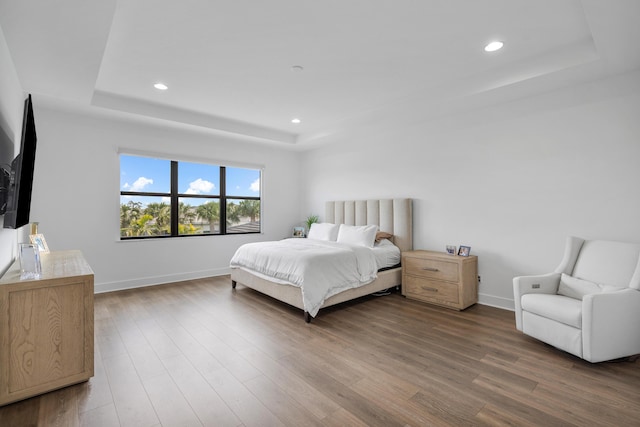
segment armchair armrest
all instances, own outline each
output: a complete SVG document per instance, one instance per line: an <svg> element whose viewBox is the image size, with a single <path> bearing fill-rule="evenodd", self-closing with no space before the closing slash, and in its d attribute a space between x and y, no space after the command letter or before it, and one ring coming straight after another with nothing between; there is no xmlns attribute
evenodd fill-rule
<svg viewBox="0 0 640 427"><path fill-rule="evenodd" d="M561 273L554 273L556 272L542 275L530 276L521 276L513 278L514 300L516 323L516 328L522 332L522 316L521 297L526 294L531 293L541 293L554 294L557 292L560 280Z"/></svg>
<svg viewBox="0 0 640 427"><path fill-rule="evenodd" d="M640 291L628 288L622 290L586 295L583 299L582 317L583 345L583 358L593 363L623 357L640 353L640 335L638 331L640 324Z"/></svg>
<svg viewBox="0 0 640 427"><path fill-rule="evenodd" d="M519 296L529 293L549 293L553 294L557 293L561 275L561 273L554 273L556 272L542 275L528 276L521 276L513 278L514 292L518 292Z"/></svg>

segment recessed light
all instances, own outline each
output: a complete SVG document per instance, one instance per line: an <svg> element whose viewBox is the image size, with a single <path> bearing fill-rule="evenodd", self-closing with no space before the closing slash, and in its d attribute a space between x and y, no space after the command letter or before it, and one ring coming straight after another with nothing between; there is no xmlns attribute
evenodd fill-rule
<svg viewBox="0 0 640 427"><path fill-rule="evenodd" d="M167 90L168 88L168 86L162 83L158 82L159 83L154 84L154 87L159 90Z"/></svg>
<svg viewBox="0 0 640 427"><path fill-rule="evenodd" d="M290 121L292 122L290 123L297 124L301 123L301 120L298 118L294 118Z"/></svg>
<svg viewBox="0 0 640 427"><path fill-rule="evenodd" d="M484 50L487 52L492 52L496 51L500 49L504 46L504 43L500 41L493 41L485 46Z"/></svg>

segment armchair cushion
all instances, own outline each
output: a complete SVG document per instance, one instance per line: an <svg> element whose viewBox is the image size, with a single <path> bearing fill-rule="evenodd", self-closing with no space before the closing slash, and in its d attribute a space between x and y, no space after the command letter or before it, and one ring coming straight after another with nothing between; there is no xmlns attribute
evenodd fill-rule
<svg viewBox="0 0 640 427"><path fill-rule="evenodd" d="M582 300L585 295L619 290L624 288L606 285L601 285L585 280L570 276L566 274L562 273L561 276L557 294L576 299Z"/></svg>
<svg viewBox="0 0 640 427"><path fill-rule="evenodd" d="M522 296L521 300L522 310L549 319L580 329L582 324L582 300L559 295L549 294L527 294Z"/></svg>
<svg viewBox="0 0 640 427"><path fill-rule="evenodd" d="M582 300L584 295L600 292L600 288L598 284L585 280L573 277L563 273L561 275L560 282L557 293L564 296L577 299Z"/></svg>
<svg viewBox="0 0 640 427"><path fill-rule="evenodd" d="M639 264L640 252L640 244L594 240L588 240L583 243L571 274L572 276L591 281L600 284L604 284L617 287L629 287L634 272Z"/></svg>

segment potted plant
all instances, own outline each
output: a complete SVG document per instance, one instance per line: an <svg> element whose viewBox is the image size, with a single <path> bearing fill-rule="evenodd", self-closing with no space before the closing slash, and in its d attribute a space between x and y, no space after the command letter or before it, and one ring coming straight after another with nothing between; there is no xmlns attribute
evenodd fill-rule
<svg viewBox="0 0 640 427"><path fill-rule="evenodd" d="M312 224L320 222L319 221L319 216L317 215L311 215L307 217L306 222L307 234L307 236L309 232L312 225Z"/></svg>

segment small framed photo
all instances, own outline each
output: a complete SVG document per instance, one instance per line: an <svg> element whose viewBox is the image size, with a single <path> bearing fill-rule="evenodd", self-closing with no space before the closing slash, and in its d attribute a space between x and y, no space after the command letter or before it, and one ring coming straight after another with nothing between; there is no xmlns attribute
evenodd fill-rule
<svg viewBox="0 0 640 427"><path fill-rule="evenodd" d="M30 242L38 247L40 253L49 253L49 249L43 234L34 234L30 235Z"/></svg>
<svg viewBox="0 0 640 427"><path fill-rule="evenodd" d="M303 227L294 227L293 230L293 237L300 238L306 237L305 236L305 228Z"/></svg>
<svg viewBox="0 0 640 427"><path fill-rule="evenodd" d="M457 249L455 245L446 245L446 252L451 255L455 255L456 253L456 249Z"/></svg>
<svg viewBox="0 0 640 427"><path fill-rule="evenodd" d="M467 246L460 246L458 252L458 256L462 256L467 257L469 256L471 247Z"/></svg>

